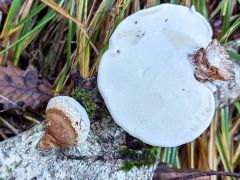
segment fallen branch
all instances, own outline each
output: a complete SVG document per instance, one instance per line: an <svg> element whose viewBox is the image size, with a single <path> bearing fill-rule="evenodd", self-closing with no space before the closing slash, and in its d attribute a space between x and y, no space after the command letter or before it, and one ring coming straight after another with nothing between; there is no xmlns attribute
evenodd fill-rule
<svg viewBox="0 0 240 180"><path fill-rule="evenodd" d="M155 170L153 177L153 180L167 179L168 180L184 180L200 178L203 179L203 177L212 176L224 176L240 178L240 173L236 173L220 171L211 170L203 172L199 170L195 169L174 169L169 166L169 165L160 163ZM207 179L209 179L208 177Z"/></svg>
<svg viewBox="0 0 240 180"><path fill-rule="evenodd" d="M240 178L240 173L236 173L228 172L220 171L208 170L210 171L196 173L184 176L178 178L174 178L170 180L182 180L195 179L199 177L212 176L224 176L233 177Z"/></svg>
<svg viewBox="0 0 240 180"><path fill-rule="evenodd" d="M120 168L124 160L119 156L119 151L121 146L125 145L125 132L114 123L112 119L109 117L91 124L91 131L87 141L83 143L80 147L74 148L68 148L60 150L54 149L47 151L39 151L36 147L37 144L44 132L44 128L43 124L36 125L31 129L13 138L7 140L0 143L0 176L6 179L31 179L35 177L39 179L98 179L149 179L152 177L155 166L139 168L134 168L128 172L121 171Z"/></svg>

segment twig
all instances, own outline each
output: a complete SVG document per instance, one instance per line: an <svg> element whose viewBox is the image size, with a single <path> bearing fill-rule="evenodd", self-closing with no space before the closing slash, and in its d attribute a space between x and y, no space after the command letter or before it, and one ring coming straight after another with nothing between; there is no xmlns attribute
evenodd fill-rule
<svg viewBox="0 0 240 180"><path fill-rule="evenodd" d="M16 106L18 106L16 103L5 97L1 95L0 94L0 98L1 98L6 101Z"/></svg>
<svg viewBox="0 0 240 180"><path fill-rule="evenodd" d="M0 135L4 140L8 138L2 131L0 128Z"/></svg>
<svg viewBox="0 0 240 180"><path fill-rule="evenodd" d="M22 110L25 110L23 108L11 100L4 96L0 95L0 99L1 98L6 101L12 104ZM1 110L0 112L4 112L6 110Z"/></svg>
<svg viewBox="0 0 240 180"><path fill-rule="evenodd" d="M20 134L19 133L19 131L15 128L3 118L0 116L0 119L12 132L16 135Z"/></svg>
<svg viewBox="0 0 240 180"><path fill-rule="evenodd" d="M210 171L202 172L197 172L193 174L188 175L176 178L171 178L171 180L181 180L194 179L199 177L210 176L224 176L235 177L240 178L240 173L226 172L222 171L208 170Z"/></svg>

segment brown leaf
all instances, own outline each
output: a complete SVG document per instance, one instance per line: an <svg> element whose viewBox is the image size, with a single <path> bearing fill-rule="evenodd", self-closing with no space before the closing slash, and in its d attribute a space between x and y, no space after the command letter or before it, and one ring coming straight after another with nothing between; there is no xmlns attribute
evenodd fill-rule
<svg viewBox="0 0 240 180"><path fill-rule="evenodd" d="M12 2L12 0L0 0L0 12L1 10L3 14L7 14L9 8Z"/></svg>
<svg viewBox="0 0 240 180"><path fill-rule="evenodd" d="M30 65L27 69L26 71L21 70L21 69L16 67L9 62L8 61L7 67L1 66L0 67L0 104L2 104L4 110L8 110L14 108L20 107L24 110L28 107L35 109L49 101L49 100L52 96L52 93L45 91L50 88L50 84L45 81L41 82L38 78L38 75L37 70L34 66Z"/></svg>
<svg viewBox="0 0 240 180"><path fill-rule="evenodd" d="M195 67L195 76L199 81L203 82L207 81L220 80L229 80L233 78L232 65L233 64L226 52L225 48L220 45L217 41L218 40L213 40L207 47L206 49L202 48L195 52L193 56L194 63Z"/></svg>

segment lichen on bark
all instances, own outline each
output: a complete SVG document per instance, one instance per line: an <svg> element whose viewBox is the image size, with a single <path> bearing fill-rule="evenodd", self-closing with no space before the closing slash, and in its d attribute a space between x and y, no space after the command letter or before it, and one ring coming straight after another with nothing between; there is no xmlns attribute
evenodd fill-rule
<svg viewBox="0 0 240 180"><path fill-rule="evenodd" d="M34 178L43 179L88 179L151 179L155 166L155 164L149 167L133 168L128 172L120 170L121 166L124 161L119 153L120 147L125 145L125 132L114 123L110 117L102 119L101 122L95 121L91 126L91 131L87 141L77 148L68 148L60 150L56 149L52 149L48 151L40 151L36 149L37 143L43 134L44 132L44 128L43 124L37 125L31 129L16 137L12 138L0 143L0 173L3 178L8 179L30 179Z"/></svg>

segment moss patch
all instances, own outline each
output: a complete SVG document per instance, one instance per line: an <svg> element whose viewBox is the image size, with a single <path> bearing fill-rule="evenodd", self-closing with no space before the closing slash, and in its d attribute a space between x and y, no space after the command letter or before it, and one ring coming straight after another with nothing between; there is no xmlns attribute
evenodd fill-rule
<svg viewBox="0 0 240 180"><path fill-rule="evenodd" d="M148 166L148 167L155 164L156 162L160 157L160 147L152 147L146 146L139 150L134 150L126 148L122 148L120 151L120 153L125 160L121 168L121 170L128 171L132 169L133 167L137 167L139 168L143 166Z"/></svg>
<svg viewBox="0 0 240 180"><path fill-rule="evenodd" d="M80 87L76 87L73 92L72 95L75 99L79 101L85 109L89 116L92 120L100 119L107 114L106 108L105 107L101 107L99 104L101 98L99 93L96 87L95 89L94 89L90 91Z"/></svg>

